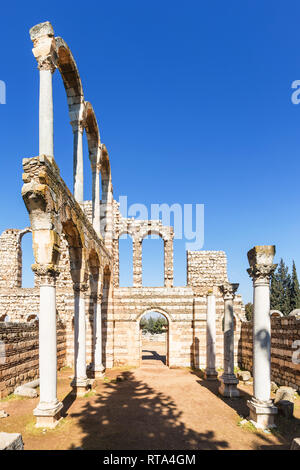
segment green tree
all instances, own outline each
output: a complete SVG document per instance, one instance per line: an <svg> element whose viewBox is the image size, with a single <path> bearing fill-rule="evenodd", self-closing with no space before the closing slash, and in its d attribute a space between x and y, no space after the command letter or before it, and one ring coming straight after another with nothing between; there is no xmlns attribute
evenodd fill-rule
<svg viewBox="0 0 300 470"><path fill-rule="evenodd" d="M277 310L281 311L284 315L288 315L290 311L290 304L291 282L291 278L288 272L288 268L284 263L283 259L281 259L277 269L273 274L271 280L271 284L270 305L272 310Z"/></svg>
<svg viewBox="0 0 300 470"><path fill-rule="evenodd" d="M290 296L290 308L291 310L295 309L300 308L300 288L298 280L295 263L293 260L292 275L291 281Z"/></svg>
<svg viewBox="0 0 300 470"><path fill-rule="evenodd" d="M253 317L253 304L250 302L248 302L245 306L245 314L247 321L251 321Z"/></svg>

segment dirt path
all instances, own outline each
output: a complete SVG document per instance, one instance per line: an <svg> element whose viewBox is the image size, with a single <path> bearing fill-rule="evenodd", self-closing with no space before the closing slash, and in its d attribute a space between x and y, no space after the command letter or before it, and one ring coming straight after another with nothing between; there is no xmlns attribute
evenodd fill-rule
<svg viewBox="0 0 300 470"><path fill-rule="evenodd" d="M44 431L35 428L32 412L39 399L13 399L0 402L0 408L7 410L10 416L0 421L1 431L22 433L26 449L70 449L74 448L111 450L121 449L249 449L288 448L290 441L274 435L242 428L238 425L239 415L247 416L246 400L251 392L251 387L242 386L242 399L222 399L217 393L218 383L207 382L188 369L170 369L163 365L159 367L150 364L139 369L129 370L108 370L105 381L98 381L95 388L87 397L74 399L70 395L70 370L60 371L58 384L59 398L65 402L65 417L56 429Z"/></svg>

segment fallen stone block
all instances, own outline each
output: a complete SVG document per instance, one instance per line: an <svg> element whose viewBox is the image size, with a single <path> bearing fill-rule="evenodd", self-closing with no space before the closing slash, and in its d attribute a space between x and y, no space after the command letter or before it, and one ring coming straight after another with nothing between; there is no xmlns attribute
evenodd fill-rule
<svg viewBox="0 0 300 470"><path fill-rule="evenodd" d="M287 418L291 418L293 417L294 409L294 403L290 401L286 400L281 400L275 404L278 409L278 413L283 416Z"/></svg>
<svg viewBox="0 0 300 470"><path fill-rule="evenodd" d="M300 450L300 438L294 438L292 442L290 450Z"/></svg>
<svg viewBox="0 0 300 470"><path fill-rule="evenodd" d="M0 410L0 418L5 418L9 416L7 412L4 410Z"/></svg>
<svg viewBox="0 0 300 470"><path fill-rule="evenodd" d="M21 385L14 390L14 394L18 396L28 397L32 398L36 398L38 395L37 391L35 389Z"/></svg>
<svg viewBox="0 0 300 470"><path fill-rule="evenodd" d="M276 392L274 403L277 405L278 402L282 400L285 400L294 403L295 395L295 391L292 387L282 386L281 388L280 386Z"/></svg>
<svg viewBox="0 0 300 470"><path fill-rule="evenodd" d="M277 385L273 380L271 383L271 390L273 393L277 393L275 392L277 391L279 387Z"/></svg>
<svg viewBox="0 0 300 470"><path fill-rule="evenodd" d="M17 433L12 433L0 432L0 450L22 450L24 449L23 442L21 434Z"/></svg>

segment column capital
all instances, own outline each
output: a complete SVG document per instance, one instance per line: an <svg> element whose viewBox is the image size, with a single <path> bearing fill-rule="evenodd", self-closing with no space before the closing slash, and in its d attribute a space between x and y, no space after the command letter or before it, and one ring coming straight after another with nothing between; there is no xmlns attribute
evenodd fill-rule
<svg viewBox="0 0 300 470"><path fill-rule="evenodd" d="M261 283L269 283L271 276L275 270L277 266L277 264L256 264L247 269L248 275L252 278L254 283L258 282Z"/></svg>
<svg viewBox="0 0 300 470"><path fill-rule="evenodd" d="M264 245L262 246L255 246L250 250L248 251L247 255L250 267L247 271L249 275L253 280L254 283L269 283L271 275L275 270L277 266L276 264L273 264L273 260L275 253L275 245Z"/></svg>
<svg viewBox="0 0 300 470"><path fill-rule="evenodd" d="M54 36L54 32L51 23L45 22L34 26L30 30L30 37L33 43L33 53L38 63L39 70L49 70L53 73L57 67L57 55L56 44Z"/></svg>
<svg viewBox="0 0 300 470"><path fill-rule="evenodd" d="M239 284L237 283L231 283L227 282L220 286L224 299L225 300L229 300L233 299L237 290L239 286Z"/></svg>
<svg viewBox="0 0 300 470"><path fill-rule="evenodd" d="M39 280L39 285L42 286L55 286L56 284L56 279L59 274L59 271L57 267L51 264L49 265L43 265L35 263L31 267L34 274L38 276Z"/></svg>

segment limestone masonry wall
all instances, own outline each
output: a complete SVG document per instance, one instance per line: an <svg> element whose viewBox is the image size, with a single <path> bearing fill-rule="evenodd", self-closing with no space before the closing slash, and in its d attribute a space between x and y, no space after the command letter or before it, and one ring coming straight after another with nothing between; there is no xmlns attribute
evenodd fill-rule
<svg viewBox="0 0 300 470"><path fill-rule="evenodd" d="M291 360L294 353L299 363L300 355L295 352L300 349L300 320L295 317L271 318L271 370L272 380L279 385L291 386L300 391L300 364ZM238 349L238 359L239 365L242 369L252 371L253 367L252 352L252 330L253 326L252 322L243 322L241 328L241 332ZM298 346L293 342L298 341Z"/></svg>
<svg viewBox="0 0 300 470"><path fill-rule="evenodd" d="M195 288L200 292L207 293L208 289L211 289L215 286L219 286L228 281L227 274L227 260L225 252L221 251L187 251L187 285Z"/></svg>
<svg viewBox="0 0 300 470"><path fill-rule="evenodd" d="M39 346L38 323L8 323L0 322L0 399L13 392L16 387L39 377ZM59 369L65 365L66 353L66 348L65 327L60 323L58 323L57 330L57 365Z"/></svg>

